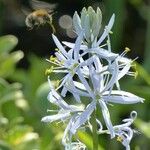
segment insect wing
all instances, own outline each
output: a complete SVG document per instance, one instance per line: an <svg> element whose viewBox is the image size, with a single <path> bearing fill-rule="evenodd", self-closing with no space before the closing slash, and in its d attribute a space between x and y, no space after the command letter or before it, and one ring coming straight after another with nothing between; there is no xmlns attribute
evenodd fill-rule
<svg viewBox="0 0 150 150"><path fill-rule="evenodd" d="M30 2L31 6L34 10L43 9L47 10L49 13L53 12L53 11L57 6L57 4L51 4L46 2L35 0L31 0Z"/></svg>
<svg viewBox="0 0 150 150"><path fill-rule="evenodd" d="M26 7L23 6L22 5L21 10L25 16L27 16L32 13L32 10Z"/></svg>

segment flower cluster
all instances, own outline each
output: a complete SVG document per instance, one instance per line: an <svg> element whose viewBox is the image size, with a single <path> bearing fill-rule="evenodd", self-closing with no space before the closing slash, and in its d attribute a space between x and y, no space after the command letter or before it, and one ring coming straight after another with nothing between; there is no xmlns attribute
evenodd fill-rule
<svg viewBox="0 0 150 150"><path fill-rule="evenodd" d="M85 149L85 145L79 141L75 142L72 141L72 136L79 130L88 127L92 130L90 119L92 114L95 109L100 109L107 128L107 130L103 130L103 126L99 118L95 118L99 128L96 133L100 134L105 133L110 134L111 138L118 137L117 140L121 142L126 148L126 150L130 149L129 145L132 138L133 131L130 126L133 122L136 117L136 112L133 111L131 114L131 118L123 120L126 123L119 125L113 125L108 108L108 104L118 103L119 104L133 104L143 102L143 98L137 96L133 94L126 91L121 90L119 82L125 75L136 76L137 73L130 69L133 65L134 60L128 59L125 55L131 49L127 48L120 55L112 52L110 38L111 30L113 26L115 18L115 15L113 14L108 24L105 28L102 34L100 36L100 31L102 16L99 7L96 12L90 6L87 10L84 8L81 13L81 19L76 11L73 17L73 23L75 31L78 36L75 43L65 42L60 42L55 35L52 35L54 41L58 49L55 54L56 58L52 57L48 61L54 65L46 72L50 73L60 73L64 75L62 79L59 81L59 85L56 88L52 83L51 78L51 74L48 76L48 80L50 88L50 91L48 95L48 100L59 108L56 114L46 116L42 118L42 122L48 122L61 121L67 124L62 140L63 146L64 144L66 150ZM67 92L71 93L73 96L75 101L72 104L71 101L65 99Z"/></svg>

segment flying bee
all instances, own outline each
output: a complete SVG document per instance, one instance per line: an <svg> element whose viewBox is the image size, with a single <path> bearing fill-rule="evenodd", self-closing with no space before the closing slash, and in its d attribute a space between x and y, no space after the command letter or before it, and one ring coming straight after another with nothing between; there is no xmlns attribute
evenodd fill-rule
<svg viewBox="0 0 150 150"><path fill-rule="evenodd" d="M52 23L52 16L54 13L54 9L56 8L57 4L51 4L41 1L35 0L31 0L30 2L31 6L33 9L33 11L32 12L26 11L28 10L23 8L24 13L27 15L26 20L25 18L25 22L26 26L30 29L33 29L35 27L40 27L38 26L43 25L48 23L51 27L54 33L55 31L55 29Z"/></svg>

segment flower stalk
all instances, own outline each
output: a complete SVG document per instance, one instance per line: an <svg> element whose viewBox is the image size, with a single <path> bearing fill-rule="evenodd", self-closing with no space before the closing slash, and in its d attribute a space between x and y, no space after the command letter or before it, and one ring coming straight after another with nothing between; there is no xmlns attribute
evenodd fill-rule
<svg viewBox="0 0 150 150"><path fill-rule="evenodd" d="M96 115L96 110L94 110L91 116L91 122L92 128L93 142L93 150L98 150L98 146L99 142L98 139L97 128Z"/></svg>

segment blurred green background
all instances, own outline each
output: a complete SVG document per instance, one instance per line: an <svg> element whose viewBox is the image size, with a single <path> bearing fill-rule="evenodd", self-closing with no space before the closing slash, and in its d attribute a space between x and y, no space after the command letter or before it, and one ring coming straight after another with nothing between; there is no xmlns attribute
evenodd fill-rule
<svg viewBox="0 0 150 150"><path fill-rule="evenodd" d="M43 116L47 114L47 108L51 107L46 98L49 90L47 83L47 78L45 75L45 69L51 66L44 60L54 54L55 45L54 44L51 37L52 29L47 25L31 30L27 29L24 22L25 16L22 11L22 7L30 8L29 1L25 0L0 0L0 150L62 150L61 139L64 127L62 124L44 124L40 121ZM113 123L116 124L121 123L122 118L127 118L132 110L136 110L138 113L138 117L133 127L138 130L140 134L135 134L134 138L131 143L131 150L150 150L150 105L149 101L150 95L150 4L149 0L78 0L47 0L47 2L55 3L59 4L53 17L53 23L56 29L56 34L60 40L66 40L72 42L75 40L75 36L72 30L71 17L76 9L79 13L84 6L93 6L95 9L98 5L102 9L103 15L103 26L107 23L113 12L116 14L116 20L113 29L113 35L111 36L113 51L121 54L125 47L129 47L132 51L127 56L133 59L138 56L137 65L137 69L139 74L136 80L130 77L127 77L121 81L122 89L128 91L132 92L137 95L146 99L144 104L128 105L116 105L110 108ZM111 141L109 136L105 135L103 136L99 136L99 150L121 150L125 148L115 139ZM83 132L79 132L78 135L81 141L85 143L90 150L92 146L92 142L91 135Z"/></svg>

